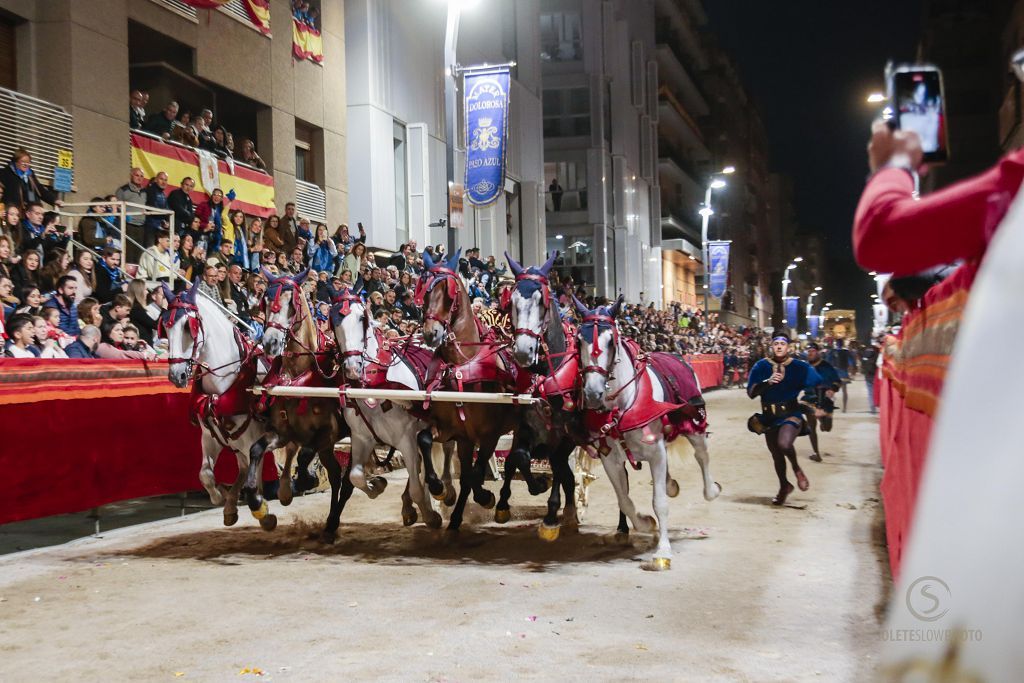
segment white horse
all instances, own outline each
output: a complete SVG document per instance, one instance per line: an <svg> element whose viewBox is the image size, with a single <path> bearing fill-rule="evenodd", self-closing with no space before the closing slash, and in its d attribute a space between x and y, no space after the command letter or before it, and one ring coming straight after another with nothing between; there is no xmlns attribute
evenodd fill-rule
<svg viewBox="0 0 1024 683"><path fill-rule="evenodd" d="M217 305L199 293L195 283L189 290L177 296L164 284L168 307L160 319L168 337L170 360L168 375L171 382L179 388L186 388L198 372L198 391L205 395L212 414L197 415L201 427L203 459L199 478L213 505L224 504L224 524L231 527L238 519L237 505L240 491L248 471L250 447L266 434L264 425L251 418L248 408L251 398L247 393L261 371L251 352L251 345L234 326ZM213 470L223 446L229 447L238 459L239 475L229 490L217 485ZM276 527L276 516L266 513L266 504L254 514L263 529L270 530Z"/></svg>
<svg viewBox="0 0 1024 683"><path fill-rule="evenodd" d="M375 445L379 442L396 449L402 456L408 471L408 483L403 496L402 522L408 527L418 520L412 501L416 503L428 528L441 528L442 518L433 508L425 490L420 469L422 463L418 436L426 431L429 436L430 424L409 414L408 408L394 401L384 402L373 400L348 400L343 413L351 431L351 449L352 467L349 477L356 487L367 490L365 467L371 462ZM330 311L332 322L347 379L353 381L363 381L368 364L380 362L379 325L368 316L365 305L358 295L345 289ZM387 383L412 389L421 388L415 373L404 361L387 361L386 378ZM430 443L425 443L423 457L430 457Z"/></svg>
<svg viewBox="0 0 1024 683"><path fill-rule="evenodd" d="M637 531L654 532L657 526L658 542L652 562L644 565L645 569L662 570L671 568L672 551L668 536L668 506L669 488L675 484L668 475L668 449L680 441L666 445L660 420L656 420L650 425L628 425L629 429L618 434L613 429L606 441L611 450L600 459L616 493L620 510L627 516ZM579 339L579 351L583 382L583 406L585 410L601 412L618 409L624 421L628 410L633 407L641 393L649 385L653 401L664 402L667 397L653 368L646 367L646 378L637 375L634 359L619 335L614 321L622 304L621 297L613 306L590 311L577 300L576 305L583 318ZM633 460L647 462L650 468L653 486L653 506L656 519L638 513L629 495L626 467L631 455ZM705 434L686 434L702 471L705 500L711 501L718 497L722 488L711 478ZM620 440L624 443L628 453L621 447Z"/></svg>

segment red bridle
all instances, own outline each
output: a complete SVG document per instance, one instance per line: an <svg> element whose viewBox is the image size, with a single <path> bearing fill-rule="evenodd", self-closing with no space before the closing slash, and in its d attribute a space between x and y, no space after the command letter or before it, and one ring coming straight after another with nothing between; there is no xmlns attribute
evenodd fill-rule
<svg viewBox="0 0 1024 683"><path fill-rule="evenodd" d="M515 277L516 284L522 281L531 281L539 283L546 311L546 315L549 315L551 310L550 299L550 291L548 279L544 275L529 273L524 271ZM543 334L526 328L516 327L513 332L514 336L523 335L533 338L543 343Z"/></svg>
<svg viewBox="0 0 1024 683"><path fill-rule="evenodd" d="M606 377L610 376L610 370L614 365L619 339L617 327L614 318L608 315L593 313L584 316L580 330L582 334L582 328L589 324L593 325L591 349L591 364L585 366L582 371L584 375L589 372L595 372ZM598 343L601 323L608 324L612 332L612 343L609 352L609 361L608 370L595 364L601 353ZM579 348L582 352L582 343Z"/></svg>
<svg viewBox="0 0 1024 683"><path fill-rule="evenodd" d="M431 277L425 281L423 290L427 296L439 282L445 282L447 294L452 301L447 317L443 319L431 313L425 313L424 321L433 320L442 326L443 331L447 334L452 323L452 319L458 314L459 307L458 284L458 275L449 268L442 266L436 266L430 270Z"/></svg>

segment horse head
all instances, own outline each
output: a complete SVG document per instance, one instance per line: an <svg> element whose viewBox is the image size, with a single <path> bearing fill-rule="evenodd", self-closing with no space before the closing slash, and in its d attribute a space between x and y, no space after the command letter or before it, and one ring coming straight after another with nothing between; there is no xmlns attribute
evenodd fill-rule
<svg viewBox="0 0 1024 683"><path fill-rule="evenodd" d="M296 290L302 286L309 274L310 268L296 275L275 276L265 268L261 271L268 284L260 304L265 320L265 330L262 343L265 353L270 356L277 356L283 353L293 326L293 318L296 312L295 299Z"/></svg>
<svg viewBox="0 0 1024 683"><path fill-rule="evenodd" d="M445 264L437 264L425 254L426 275L422 284L424 303L424 323L422 332L424 344L428 347L435 349L443 343L454 322L462 312L458 304L465 289L457 273L457 269L461 252L461 247Z"/></svg>
<svg viewBox="0 0 1024 683"><path fill-rule="evenodd" d="M591 310L573 296L574 304L582 317L582 323L578 330L578 350L583 379L583 397L584 407L590 409L604 409L608 382L616 361L617 350L619 345L619 335L615 320L624 299L620 296L612 306L600 306Z"/></svg>
<svg viewBox="0 0 1024 683"><path fill-rule="evenodd" d="M341 293L334 299L331 310L331 322L337 342L339 352L342 356L346 375L349 380L358 380L362 378L366 363L366 352L368 336L371 332L371 324L365 304L357 292L362 288L358 280L353 289L342 289Z"/></svg>
<svg viewBox="0 0 1024 683"><path fill-rule="evenodd" d="M515 276L515 283L511 298L511 317L514 327L514 339L513 358L520 367L531 367L539 361L541 345L553 306L548 276L559 253L555 251L542 266L524 268L505 251L505 256L510 268Z"/></svg>
<svg viewBox="0 0 1024 683"><path fill-rule="evenodd" d="M169 344L169 361L168 378L177 388L185 388L192 379L197 363L202 362L203 342L201 331L201 323L196 302L199 280L197 278L190 289L177 296L165 283L161 283L168 305L161 315L158 324L161 336L166 336Z"/></svg>

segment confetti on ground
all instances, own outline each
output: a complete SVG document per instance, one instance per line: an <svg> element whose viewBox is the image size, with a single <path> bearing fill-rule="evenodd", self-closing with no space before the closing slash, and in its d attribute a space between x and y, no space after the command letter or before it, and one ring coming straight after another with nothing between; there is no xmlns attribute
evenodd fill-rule
<svg viewBox="0 0 1024 683"><path fill-rule="evenodd" d="M177 677L182 677L186 674L183 672L174 672L174 676Z"/></svg>
<svg viewBox="0 0 1024 683"><path fill-rule="evenodd" d="M526 616L526 621L531 622L536 622L537 620L537 616L528 616L527 618Z"/></svg>
<svg viewBox="0 0 1024 683"><path fill-rule="evenodd" d="M264 672L260 669L256 667L247 667L240 670L238 675L248 675L263 676Z"/></svg>
<svg viewBox="0 0 1024 683"><path fill-rule="evenodd" d="M647 646L641 643L637 643L634 647L638 650L645 651L649 650Z"/></svg>
<svg viewBox="0 0 1024 683"><path fill-rule="evenodd" d="M34 596L34 602L39 602L41 601L41 597L40 596L36 596L35 598Z"/></svg>

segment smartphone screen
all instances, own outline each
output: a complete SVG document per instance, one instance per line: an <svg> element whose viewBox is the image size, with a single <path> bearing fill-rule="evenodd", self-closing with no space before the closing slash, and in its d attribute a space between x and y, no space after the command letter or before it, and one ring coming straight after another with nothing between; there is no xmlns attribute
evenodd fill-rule
<svg viewBox="0 0 1024 683"><path fill-rule="evenodd" d="M899 129L916 131L921 140L926 162L946 161L948 157L946 133L946 121L940 72L935 68L916 70L911 69L898 71L893 74L893 103L895 107L896 124Z"/></svg>

